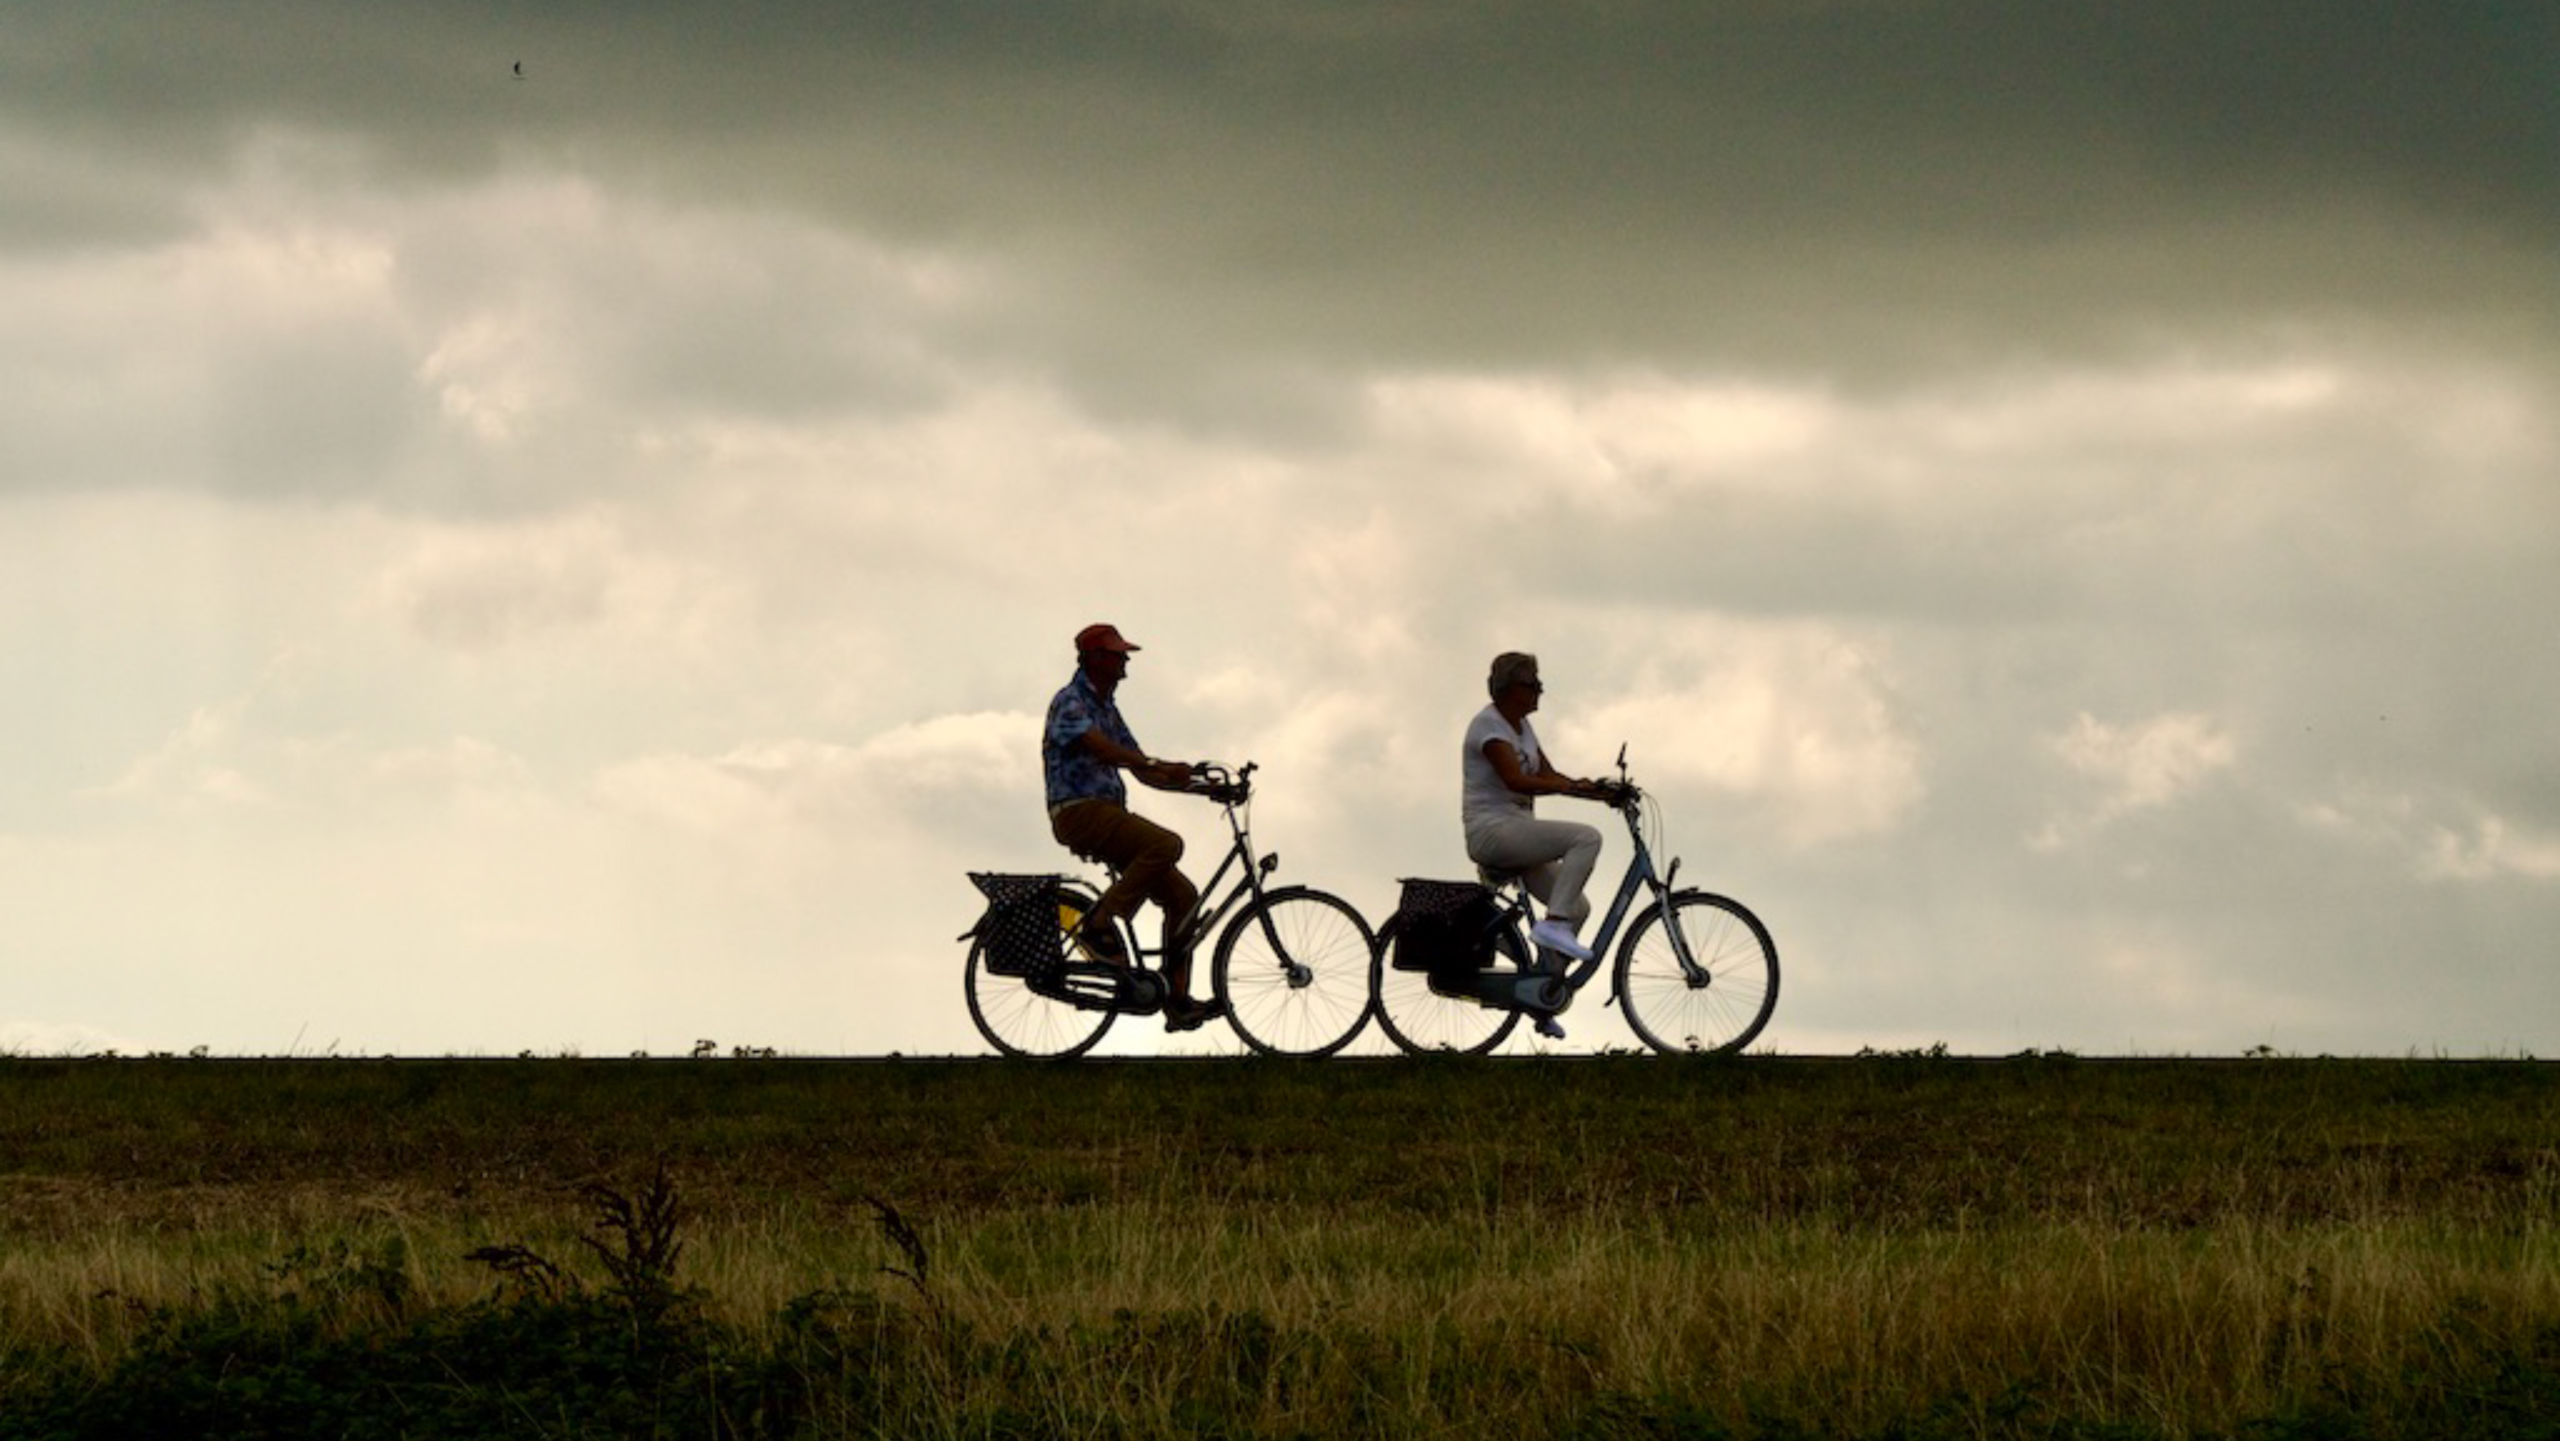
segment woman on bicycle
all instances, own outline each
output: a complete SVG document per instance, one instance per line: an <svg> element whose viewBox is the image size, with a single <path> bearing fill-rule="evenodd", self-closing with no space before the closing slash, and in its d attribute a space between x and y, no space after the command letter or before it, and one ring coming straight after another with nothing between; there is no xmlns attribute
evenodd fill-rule
<svg viewBox="0 0 2560 1441"><path fill-rule="evenodd" d="M1535 655L1506 652L1493 659L1486 684L1492 701L1467 726L1462 757L1462 816L1469 858L1489 871L1520 875L1547 914L1531 928L1531 939L1542 948L1582 961L1593 956L1576 934L1591 908L1583 892L1603 844L1600 831L1584 823L1537 819L1534 808L1538 795L1561 795L1607 801L1615 794L1606 783L1567 776L1553 766L1528 718L1539 707L1543 690ZM1552 1035L1562 1034L1550 1018L1541 1018L1540 1030Z"/></svg>

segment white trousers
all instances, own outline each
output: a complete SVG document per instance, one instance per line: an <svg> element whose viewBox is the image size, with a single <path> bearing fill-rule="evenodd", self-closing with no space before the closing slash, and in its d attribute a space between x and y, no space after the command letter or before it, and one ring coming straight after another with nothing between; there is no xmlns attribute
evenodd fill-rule
<svg viewBox="0 0 2560 1441"><path fill-rule="evenodd" d="M1591 909L1584 892L1602 847L1602 834L1591 825L1525 816L1473 822L1466 829L1467 852L1476 864L1496 871L1520 873L1530 890L1551 917L1578 926Z"/></svg>

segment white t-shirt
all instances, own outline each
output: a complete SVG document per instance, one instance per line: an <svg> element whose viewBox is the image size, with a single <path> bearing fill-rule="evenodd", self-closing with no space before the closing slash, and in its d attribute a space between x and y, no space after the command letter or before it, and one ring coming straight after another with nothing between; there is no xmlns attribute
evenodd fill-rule
<svg viewBox="0 0 2560 1441"><path fill-rule="evenodd" d="M1495 706L1488 704L1471 722L1466 732L1462 762L1462 822L1470 827L1487 820L1533 814L1533 798L1511 790L1484 751L1488 742L1499 739L1511 745L1518 754L1524 772L1534 774L1541 769L1542 751L1536 733L1525 717L1516 732Z"/></svg>

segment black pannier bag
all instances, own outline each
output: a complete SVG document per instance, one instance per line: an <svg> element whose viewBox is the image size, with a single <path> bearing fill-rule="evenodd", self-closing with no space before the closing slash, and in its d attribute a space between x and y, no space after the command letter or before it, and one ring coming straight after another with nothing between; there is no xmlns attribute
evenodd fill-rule
<svg viewBox="0 0 2560 1441"><path fill-rule="evenodd" d="M1494 893L1476 882L1404 879L1397 916L1397 938L1390 956L1393 969L1429 974L1438 990L1444 981L1462 983L1493 963L1498 907Z"/></svg>
<svg viewBox="0 0 2560 1441"><path fill-rule="evenodd" d="M971 873L970 879L988 899L988 910L968 934L982 940L988 969L998 976L1047 978L1062 970L1065 962L1059 895L1060 875L1026 875Z"/></svg>

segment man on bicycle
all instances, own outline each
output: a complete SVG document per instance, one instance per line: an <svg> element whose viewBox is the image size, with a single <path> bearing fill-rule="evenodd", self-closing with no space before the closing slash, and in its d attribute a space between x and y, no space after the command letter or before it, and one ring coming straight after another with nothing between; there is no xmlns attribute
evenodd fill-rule
<svg viewBox="0 0 2560 1441"><path fill-rule="evenodd" d="M1156 790L1182 791L1196 778L1193 764L1150 757L1138 743L1116 706L1116 691L1138 646L1127 642L1112 625L1096 623L1077 633L1078 673L1052 698L1042 741L1046 794L1054 839L1074 853L1114 869L1119 875L1085 919L1081 939L1094 953L1113 965L1132 965L1113 923L1151 900L1163 913L1163 974L1171 993L1165 1012L1168 1030L1194 1030L1220 1013L1218 1003L1189 996L1190 949L1183 930L1199 900L1197 888L1178 868L1185 844L1177 834L1127 810L1123 770Z"/></svg>

